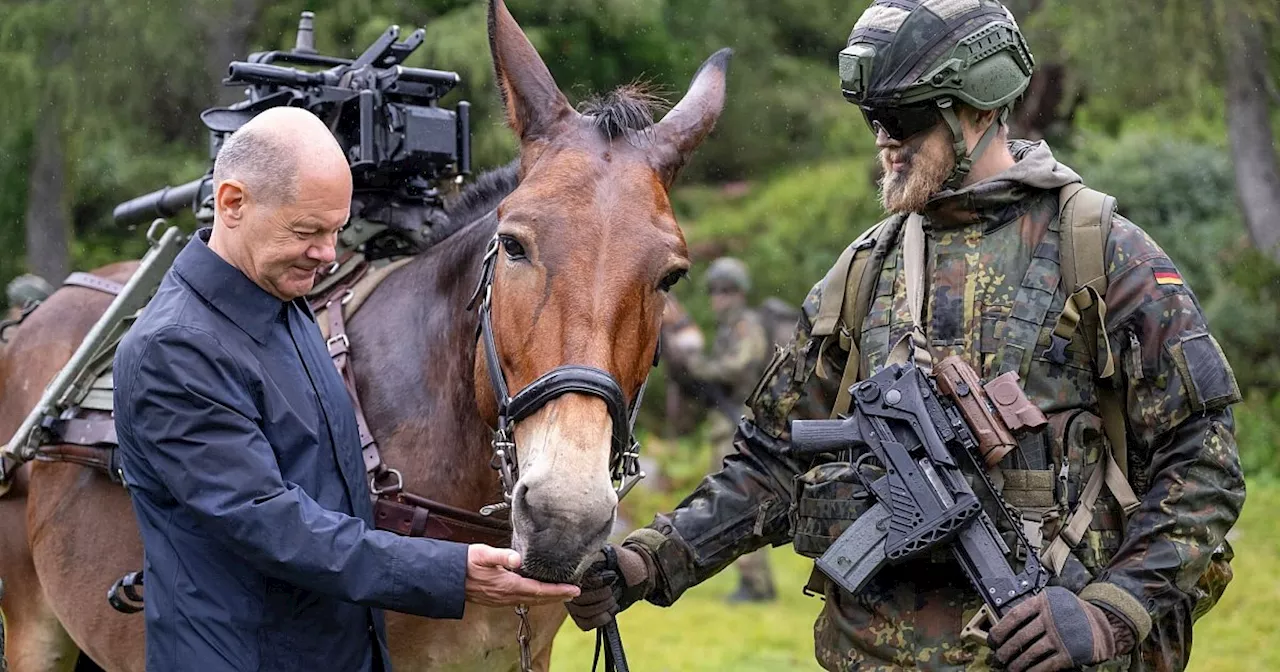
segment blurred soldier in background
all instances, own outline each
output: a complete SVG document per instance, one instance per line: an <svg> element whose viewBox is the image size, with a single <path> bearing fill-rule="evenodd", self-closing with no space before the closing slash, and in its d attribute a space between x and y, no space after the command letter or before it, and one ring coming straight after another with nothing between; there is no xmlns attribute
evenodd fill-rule
<svg viewBox="0 0 1280 672"><path fill-rule="evenodd" d="M737 424L746 411L745 401L760 378L770 355L771 338L760 315L747 306L747 293L750 288L749 274L744 263L735 258L723 257L712 262L707 272L706 283L717 326L709 351L703 352L700 339L672 337L666 355L675 377L682 378L687 385L698 388L698 397L711 411L708 423L708 439L713 452L711 472L718 471L725 457L734 452L733 437ZM765 547L736 561L740 574L740 587L728 598L732 602L773 600L775 592Z"/></svg>

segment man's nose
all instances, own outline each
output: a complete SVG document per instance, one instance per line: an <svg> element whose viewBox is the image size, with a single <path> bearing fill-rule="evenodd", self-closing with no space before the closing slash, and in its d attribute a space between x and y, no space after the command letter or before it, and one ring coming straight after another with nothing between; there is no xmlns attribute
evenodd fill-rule
<svg viewBox="0 0 1280 672"><path fill-rule="evenodd" d="M878 149L892 148L900 146L901 142L892 138L884 128L884 127L877 123L875 126L876 134L876 145Z"/></svg>
<svg viewBox="0 0 1280 672"><path fill-rule="evenodd" d="M308 256L312 259L322 264L331 264L336 258L336 246L334 241L326 240L322 242L311 246L308 250Z"/></svg>

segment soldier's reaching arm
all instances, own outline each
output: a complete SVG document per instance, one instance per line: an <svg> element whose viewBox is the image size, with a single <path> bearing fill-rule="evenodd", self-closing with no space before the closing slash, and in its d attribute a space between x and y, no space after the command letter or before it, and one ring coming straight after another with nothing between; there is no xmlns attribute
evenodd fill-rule
<svg viewBox="0 0 1280 672"><path fill-rule="evenodd" d="M642 547L652 559L657 575L647 599L658 605L670 605L688 588L715 574L741 555L768 544L781 544L791 537L788 515L795 475L810 467L807 460L802 463L781 454L789 439L789 425L799 401L811 385L837 385L842 362L827 361L826 369L837 371L822 382L814 375L819 353L818 342L810 338L811 318L816 314L820 287L815 287L803 304L805 309L790 343L774 355L748 402L753 414L740 425L734 439L736 452L727 457L721 470L705 478L696 490L671 513L658 515L650 526L628 536L627 544Z"/></svg>
<svg viewBox="0 0 1280 672"><path fill-rule="evenodd" d="M727 351L714 356L709 356L699 352L691 353L686 366L691 376L702 382L732 387L751 373L751 368L757 365L769 348L768 337L759 319L743 317L733 327L733 339Z"/></svg>
<svg viewBox="0 0 1280 672"><path fill-rule="evenodd" d="M1241 510L1245 495L1230 408L1240 397L1231 369L1209 332L1198 302L1171 261L1145 233L1121 217L1115 218L1108 248L1107 332L1124 385L1129 435L1137 444L1130 449L1130 481L1136 483L1142 502L1127 523L1123 542L1111 561L1087 590L1094 601L1105 602L1132 621L1140 642L1150 631L1153 622L1175 610L1182 612L1177 620L1188 629L1197 596L1194 587ZM1187 649L1186 632L1153 632L1166 656Z"/></svg>

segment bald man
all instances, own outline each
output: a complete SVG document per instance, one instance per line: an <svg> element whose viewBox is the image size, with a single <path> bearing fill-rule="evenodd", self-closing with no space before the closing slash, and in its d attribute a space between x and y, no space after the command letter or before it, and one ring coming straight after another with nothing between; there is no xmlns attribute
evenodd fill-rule
<svg viewBox="0 0 1280 672"><path fill-rule="evenodd" d="M382 608L436 618L461 618L465 602L495 606L563 601L577 595L577 587L539 583L516 575L520 557L510 550L399 536L375 529L353 408L303 297L313 286L317 269L335 260L336 235L348 218L353 183L344 154L324 124L304 109L276 108L260 114L226 140L217 157L214 172L215 219L212 228L199 231L175 261L146 310L122 342L116 356L115 418L124 471L145 548L147 669L152 670L389 670Z"/></svg>

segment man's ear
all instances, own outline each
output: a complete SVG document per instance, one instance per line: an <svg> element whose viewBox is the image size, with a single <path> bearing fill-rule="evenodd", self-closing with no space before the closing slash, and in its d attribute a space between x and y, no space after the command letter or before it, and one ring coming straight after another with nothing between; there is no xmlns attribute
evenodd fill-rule
<svg viewBox="0 0 1280 672"><path fill-rule="evenodd" d="M999 110L980 110L969 105L959 105L959 116L962 122L967 128L966 130L973 132L979 135L984 131L990 123L994 123L998 118Z"/></svg>
<svg viewBox="0 0 1280 672"><path fill-rule="evenodd" d="M243 183L232 178L221 182L216 186L215 199L215 210L221 223L228 228L234 228L242 223L246 206L246 194Z"/></svg>

